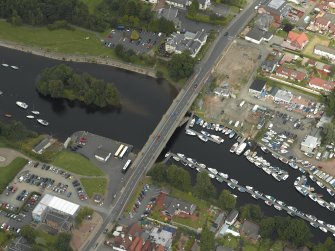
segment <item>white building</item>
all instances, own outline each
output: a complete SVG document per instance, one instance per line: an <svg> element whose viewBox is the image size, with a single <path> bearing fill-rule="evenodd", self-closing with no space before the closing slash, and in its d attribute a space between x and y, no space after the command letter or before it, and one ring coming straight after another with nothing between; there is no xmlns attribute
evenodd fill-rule
<svg viewBox="0 0 335 251"><path fill-rule="evenodd" d="M32 212L32 216L34 221L39 222L43 221L43 219L48 210L51 210L57 213L74 217L78 210L80 206L79 205L60 198L49 194L45 194L41 200L37 205Z"/></svg>
<svg viewBox="0 0 335 251"><path fill-rule="evenodd" d="M205 10L209 7L211 3L210 4L210 0L198 0L199 4L199 9L201 10Z"/></svg>
<svg viewBox="0 0 335 251"><path fill-rule="evenodd" d="M315 148L319 146L321 142L320 143L320 138L309 135L301 142L301 151L308 153L312 153L315 149Z"/></svg>
<svg viewBox="0 0 335 251"><path fill-rule="evenodd" d="M274 96L273 97L273 98L275 102L286 103L290 103L293 97L293 95L290 91L284 90L278 90Z"/></svg>
<svg viewBox="0 0 335 251"><path fill-rule="evenodd" d="M314 48L314 54L325 57L331 60L335 60L335 49L330 48L325 46L320 45L316 45Z"/></svg>

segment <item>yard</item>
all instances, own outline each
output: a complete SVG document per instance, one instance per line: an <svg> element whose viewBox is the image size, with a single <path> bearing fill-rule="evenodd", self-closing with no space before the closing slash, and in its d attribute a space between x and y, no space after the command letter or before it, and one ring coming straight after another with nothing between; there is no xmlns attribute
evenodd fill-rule
<svg viewBox="0 0 335 251"><path fill-rule="evenodd" d="M66 151L61 151L63 152L58 153L52 163L54 165L62 168L73 173L85 176L105 176L105 173L99 168L89 161L89 160L82 156L78 154Z"/></svg>
<svg viewBox="0 0 335 251"><path fill-rule="evenodd" d="M2 193L2 192L6 187L15 177L22 169L28 162L28 160L21 157L17 157L8 165L0 168L1 175L0 176L0 193Z"/></svg>
<svg viewBox="0 0 335 251"><path fill-rule="evenodd" d="M316 55L313 53L315 45L319 45L328 46L329 44L329 40L326 38L319 35L314 34L313 37L308 36L310 40L306 47L304 48L303 53L304 54L310 57L312 57L320 59L321 57Z"/></svg>
<svg viewBox="0 0 335 251"><path fill-rule="evenodd" d="M103 196L105 194L107 186L107 179L105 178L81 178L80 181L83 186L85 191L90 198L95 194L99 194Z"/></svg>

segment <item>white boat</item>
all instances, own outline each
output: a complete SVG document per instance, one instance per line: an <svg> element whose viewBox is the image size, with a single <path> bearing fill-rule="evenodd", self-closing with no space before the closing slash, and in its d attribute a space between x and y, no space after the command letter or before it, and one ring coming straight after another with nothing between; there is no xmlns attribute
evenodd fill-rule
<svg viewBox="0 0 335 251"><path fill-rule="evenodd" d="M255 194L250 195L255 199L258 200L259 198L259 196Z"/></svg>
<svg viewBox="0 0 335 251"><path fill-rule="evenodd" d="M195 160L191 158L187 158L187 162L188 160L191 164L195 164Z"/></svg>
<svg viewBox="0 0 335 251"><path fill-rule="evenodd" d="M188 135L189 135L193 136L197 134L193 131L189 129L187 129L185 133Z"/></svg>
<svg viewBox="0 0 335 251"><path fill-rule="evenodd" d="M255 159L253 157L249 156L247 156L247 160L251 162L252 163L256 162L255 161Z"/></svg>
<svg viewBox="0 0 335 251"><path fill-rule="evenodd" d="M212 168L208 168L208 171L215 175L219 173L218 172L216 169Z"/></svg>
<svg viewBox="0 0 335 251"><path fill-rule="evenodd" d="M321 226L318 228L325 233L329 232L328 231L327 229Z"/></svg>
<svg viewBox="0 0 335 251"><path fill-rule="evenodd" d="M217 174L219 174L219 176L221 176L223 178L228 179L228 174L226 174L221 172Z"/></svg>
<svg viewBox="0 0 335 251"><path fill-rule="evenodd" d="M229 135L229 138L232 139L235 135L236 134L235 131L232 130Z"/></svg>
<svg viewBox="0 0 335 251"><path fill-rule="evenodd" d="M318 219L314 216L309 214L304 215L309 219L313 221L316 221Z"/></svg>
<svg viewBox="0 0 335 251"><path fill-rule="evenodd" d="M201 168L205 169L206 167L206 165L201 163L198 163L198 166Z"/></svg>
<svg viewBox="0 0 335 251"><path fill-rule="evenodd" d="M208 132L201 130L201 134L202 134L207 137L211 136L210 135Z"/></svg>
<svg viewBox="0 0 335 251"><path fill-rule="evenodd" d="M261 141L267 143L269 142L269 140L265 138L262 138Z"/></svg>
<svg viewBox="0 0 335 251"><path fill-rule="evenodd" d="M8 64L4 63L2 63L2 66L6 67L10 66Z"/></svg>
<svg viewBox="0 0 335 251"><path fill-rule="evenodd" d="M215 175L211 173L208 173L208 176L213 179L215 178Z"/></svg>
<svg viewBox="0 0 335 251"><path fill-rule="evenodd" d="M324 221L320 220L317 220L318 223L322 225L324 225Z"/></svg>
<svg viewBox="0 0 335 251"><path fill-rule="evenodd" d="M185 155L181 153L177 153L177 156L181 158L185 158Z"/></svg>
<svg viewBox="0 0 335 251"><path fill-rule="evenodd" d="M248 144L244 142L240 144L237 148L235 152L237 155L240 155L245 149L247 145Z"/></svg>
<svg viewBox="0 0 335 251"><path fill-rule="evenodd" d="M327 188L327 192L332 196L334 196L334 193L331 189Z"/></svg>
<svg viewBox="0 0 335 251"><path fill-rule="evenodd" d="M318 181L316 182L319 187L324 188L325 186L322 182Z"/></svg>
<svg viewBox="0 0 335 251"><path fill-rule="evenodd" d="M286 204L282 201L278 200L275 202L283 207L285 207Z"/></svg>
<svg viewBox="0 0 335 251"><path fill-rule="evenodd" d="M230 179L231 182L235 184L238 184L238 181L234 179Z"/></svg>
<svg viewBox="0 0 335 251"><path fill-rule="evenodd" d="M279 211L283 210L281 209L283 208L279 205L274 205L274 209L275 208Z"/></svg>
<svg viewBox="0 0 335 251"><path fill-rule="evenodd" d="M194 117L191 121L189 126L192 127L193 127L195 122L195 118Z"/></svg>
<svg viewBox="0 0 335 251"><path fill-rule="evenodd" d="M199 133L198 137L199 139L205 142L209 141L208 140L208 137L207 137L203 135L200 135Z"/></svg>
<svg viewBox="0 0 335 251"><path fill-rule="evenodd" d="M29 106L25 103L20 101L16 101L16 105L24 109L27 109L28 107Z"/></svg>
<svg viewBox="0 0 335 251"><path fill-rule="evenodd" d="M173 159L177 161L180 161L180 158L176 156L173 156Z"/></svg>
<svg viewBox="0 0 335 251"><path fill-rule="evenodd" d="M246 186L246 189L252 191L253 189L253 187L251 186Z"/></svg>
<svg viewBox="0 0 335 251"><path fill-rule="evenodd" d="M230 182L227 183L227 184L230 188L235 189L236 188L235 184L234 184Z"/></svg>
<svg viewBox="0 0 335 251"><path fill-rule="evenodd" d="M35 118L34 117L33 115L27 115L26 118L31 119Z"/></svg>
<svg viewBox="0 0 335 251"><path fill-rule="evenodd" d="M320 225L318 223L314 222L310 222L310 225L314 227L315 228L316 228Z"/></svg>
<svg viewBox="0 0 335 251"><path fill-rule="evenodd" d="M220 136L214 135L210 135L210 137L219 143L223 143L224 142L224 138L223 140Z"/></svg>
<svg viewBox="0 0 335 251"><path fill-rule="evenodd" d="M240 187L237 189L241 192L245 192L247 190L245 188L241 187Z"/></svg>
<svg viewBox="0 0 335 251"><path fill-rule="evenodd" d="M297 212L297 208L296 208L292 206L288 206L287 208L294 212Z"/></svg>
<svg viewBox="0 0 335 251"><path fill-rule="evenodd" d="M19 68L20 67L14 66L9 66L13 69L18 70Z"/></svg>
<svg viewBox="0 0 335 251"><path fill-rule="evenodd" d="M244 156L248 156L250 154L251 150L249 149L248 149L244 152Z"/></svg>
<svg viewBox="0 0 335 251"><path fill-rule="evenodd" d="M30 112L33 114L38 115L41 113L39 111L35 110L34 110Z"/></svg>
<svg viewBox="0 0 335 251"><path fill-rule="evenodd" d="M225 135L229 135L230 134L232 130L228 128L226 132L225 131Z"/></svg>
<svg viewBox="0 0 335 251"><path fill-rule="evenodd" d="M267 200L263 201L265 202L265 204L269 205L267 206L272 206L273 202L272 204L272 201Z"/></svg>
<svg viewBox="0 0 335 251"><path fill-rule="evenodd" d="M230 149L230 152L233 153L234 153L238 146L238 145L237 141L236 143L234 143Z"/></svg>
<svg viewBox="0 0 335 251"><path fill-rule="evenodd" d="M165 154L165 158L167 158L170 154L170 152L168 152Z"/></svg>
<svg viewBox="0 0 335 251"><path fill-rule="evenodd" d="M201 172L201 169L200 168L196 168L197 171L200 172Z"/></svg>
<svg viewBox="0 0 335 251"><path fill-rule="evenodd" d="M289 162L289 164L288 162L289 166L293 168L294 169L298 169L298 165L294 162Z"/></svg>

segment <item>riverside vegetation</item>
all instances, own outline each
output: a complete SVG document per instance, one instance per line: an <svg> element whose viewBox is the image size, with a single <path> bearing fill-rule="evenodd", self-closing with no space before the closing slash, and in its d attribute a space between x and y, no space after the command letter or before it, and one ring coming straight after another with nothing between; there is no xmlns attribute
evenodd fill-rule
<svg viewBox="0 0 335 251"><path fill-rule="evenodd" d="M82 102L87 105L93 105L101 108L113 106L114 107L118 107L121 105L119 92L113 84L97 79L87 73L77 74L71 67L61 64L53 67L44 69L40 75L36 84L37 91L44 96L49 96L53 98L64 98L72 101L77 100Z"/></svg>

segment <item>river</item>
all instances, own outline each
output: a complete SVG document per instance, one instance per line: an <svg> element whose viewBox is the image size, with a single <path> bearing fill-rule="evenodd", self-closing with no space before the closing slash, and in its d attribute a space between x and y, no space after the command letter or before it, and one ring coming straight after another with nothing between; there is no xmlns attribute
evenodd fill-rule
<svg viewBox="0 0 335 251"><path fill-rule="evenodd" d="M222 172L229 174L229 178L233 178L239 181L239 184L243 186L249 185L266 194L274 196L277 199L283 201L287 204L295 207L302 212L313 215L329 224L335 224L334 212L330 212L327 208L323 208L309 198L303 196L295 190L293 183L297 177L302 175L300 171L296 170L276 159L270 154L265 154L259 149L259 154L269 161L272 166L277 166L289 172L289 178L285 181L278 182L274 178L252 164L242 155L238 156L229 152L230 147L237 141L229 139L226 135L221 137L226 141L219 145L209 141L205 143L195 136L190 136L185 134L185 127L178 129L167 145L166 150L161 156L164 156L167 150L176 153L183 153L188 157L194 158L199 162L203 163ZM223 189L227 189L237 196L237 207L249 203L259 204L266 216L288 216L286 211L277 211L273 206L269 207L261 200L255 200L247 193L240 193L237 189L233 190L224 183L220 183L215 180L212 180L219 194ZM322 189L315 183L308 178L308 184L314 187L317 193L323 194L323 198L327 201L335 201L335 199L328 194L325 189ZM329 232L326 234L319 229L315 229L307 223L310 227L314 236L313 241L324 241L326 237L333 235ZM178 164L190 172L193 182L196 178L197 170ZM223 134L214 131L213 133L221 136ZM195 127L197 131L200 131L199 127Z"/></svg>
<svg viewBox="0 0 335 251"><path fill-rule="evenodd" d="M171 85L146 76L102 65L83 63L66 63L79 72L87 72L93 76L114 83L121 95L122 108L118 110L95 110L82 105L78 102L70 102L63 100L54 100L40 96L34 88L37 76L43 69L61 63L60 61L50 59L26 53L0 47L0 62L18 66L20 70L15 70L11 68L0 66L0 90L5 93L0 97L0 120L9 120L3 116L7 113L12 114L14 119L21 121L30 129L43 133L48 133L61 140L65 140L70 134L78 130L83 130L131 144L139 149L145 144L146 140L157 124L171 103L177 92ZM46 127L38 124L36 120L30 120L26 118L27 112L32 109L40 111L40 117L51 123ZM15 101L22 101L30 105L26 111L16 106Z"/></svg>

